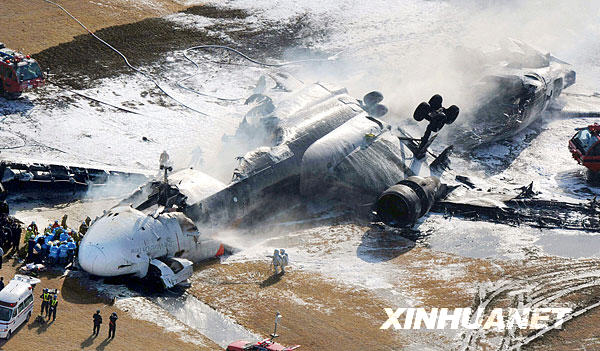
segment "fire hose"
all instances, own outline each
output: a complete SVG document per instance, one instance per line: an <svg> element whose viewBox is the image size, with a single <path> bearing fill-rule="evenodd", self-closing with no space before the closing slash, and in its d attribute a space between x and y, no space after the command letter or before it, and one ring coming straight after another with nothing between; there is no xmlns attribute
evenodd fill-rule
<svg viewBox="0 0 600 351"><path fill-rule="evenodd" d="M240 56L244 59L258 65L268 67L280 67L310 62L321 62L334 60L341 52L323 59L309 59L277 63L265 63L252 58L240 51L231 47L222 45L200 45L185 49L183 52L184 58L193 64L199 72L193 75L191 75L177 82L177 86L183 89L199 95L208 97L223 101L236 101L243 100L243 98L224 98L200 92L194 89L184 86L182 83L197 76L202 73L200 70L200 65L188 55L188 51L197 50L220 49L232 52Z"/></svg>
<svg viewBox="0 0 600 351"><path fill-rule="evenodd" d="M165 89L161 87L157 80L148 73L136 67L131 64L126 56L107 42L98 36L89 29L80 21L62 6L50 0L42 0L57 7L64 12L75 21L83 28L93 37L122 57L126 65L134 71L144 76L148 79L160 90L166 95L182 106L201 114L205 116L209 116L209 115L190 106L179 100L168 93Z"/></svg>
<svg viewBox="0 0 600 351"><path fill-rule="evenodd" d="M93 37L109 48L120 56L128 67L134 71L144 76L148 79L162 92L167 96L182 106L205 116L209 115L186 104L168 93L165 89L161 87L157 80L148 73L132 65L124 54L107 42L98 36L88 28L84 24L61 5L50 0L42 0L57 7L64 12L75 21ZM240 56L246 60L255 64L267 67L280 67L308 62L327 61L335 59L341 52L338 53L325 59L310 59L278 63L265 63L252 58L238 50L224 45L199 45L184 50L184 57L190 62L200 71L200 65L188 56L188 51L204 49L223 49L234 53ZM238 101L243 98L223 98L200 92L191 88L185 86L181 83L186 81L202 73L198 72L177 82L177 86L183 89L199 95L208 97L224 101Z"/></svg>

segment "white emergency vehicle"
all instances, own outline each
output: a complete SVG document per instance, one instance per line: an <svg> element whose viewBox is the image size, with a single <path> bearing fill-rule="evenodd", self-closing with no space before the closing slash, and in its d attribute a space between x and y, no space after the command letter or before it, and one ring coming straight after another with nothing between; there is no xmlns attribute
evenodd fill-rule
<svg viewBox="0 0 600 351"><path fill-rule="evenodd" d="M35 286L40 283L40 279L22 275L16 275L0 292L0 337L7 339L24 323L29 320L32 314L34 299L33 291Z"/></svg>

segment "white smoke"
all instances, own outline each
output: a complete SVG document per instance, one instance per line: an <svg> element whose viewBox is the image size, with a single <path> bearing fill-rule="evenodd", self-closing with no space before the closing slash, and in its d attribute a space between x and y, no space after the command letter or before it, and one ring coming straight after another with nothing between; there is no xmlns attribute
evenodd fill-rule
<svg viewBox="0 0 600 351"><path fill-rule="evenodd" d="M344 10L331 13L332 18L323 18L323 25L329 36L326 42L313 43L314 47L332 54L339 52L335 63L310 64L310 69L302 71L305 80L325 80L336 81L349 88L352 95L359 97L372 90L384 92L384 102L396 116L410 116L418 103L438 92L444 96L446 104L456 104L465 109L475 102L470 87L482 77L485 63L476 53L496 49L509 38L519 40L545 53L550 52L555 56L574 65L580 86L596 89L600 80L600 67L595 61L600 49L600 22L598 18L600 2L580 0L571 1L549 0L525 0L493 1L455 0L451 1L416 1L400 2L374 1L342 6L347 1L340 1L337 5ZM295 52L286 59L298 59Z"/></svg>

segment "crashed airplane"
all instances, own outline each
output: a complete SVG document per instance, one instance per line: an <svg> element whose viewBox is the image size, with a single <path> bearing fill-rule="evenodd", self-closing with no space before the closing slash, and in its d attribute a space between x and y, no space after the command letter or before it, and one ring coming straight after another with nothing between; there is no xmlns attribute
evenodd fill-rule
<svg viewBox="0 0 600 351"><path fill-rule="evenodd" d="M345 89L324 83L315 83L297 89L275 106L270 98L258 92L247 101L256 105L242 123L237 135L251 136L250 151L240 159L230 184L226 185L196 170L190 169L172 172L166 155L161 156L162 179L150 182L93 222L80 245L79 264L87 272L100 276L130 275L151 278L167 289L191 276L191 263L223 255L229 248L218 242L218 233L222 228L252 226L294 210L303 203L316 202L352 209L359 217L397 227L410 227L431 210L472 219L545 227L589 230L598 227L598 208L536 200L532 191L523 190L498 194L476 192L468 186L468 178L451 176L446 171L452 146L437 155L427 150L444 125L454 125L460 111L457 106L442 107L442 96L436 95L419 106L412 117L429 123L423 138L414 138L402 129L393 127L381 119L387 112L381 93L373 92L358 100L350 96ZM558 94L558 84L549 96L547 90L533 91L532 100L515 102L520 109L517 115L531 118L545 108L549 98ZM561 73L553 77L551 69L543 82L563 79L560 90L573 82ZM524 127L522 123L503 123L514 129L494 134L494 138L516 133ZM544 221L553 211L562 211L563 215ZM482 214L469 217L474 211Z"/></svg>
<svg viewBox="0 0 600 351"><path fill-rule="evenodd" d="M383 97L377 92L370 93L361 101L352 98L345 89L322 83L305 86L280 103L266 118L277 115L278 123L270 125L268 140L273 144L255 149L242 158L231 183L227 186L198 171L190 169L175 172L167 177L170 167L163 162L164 179L147 184L94 222L82 240L79 251L79 263L84 270L99 276L114 276L130 274L138 277L153 276L160 277L165 288L175 284L177 272L197 261L221 255L228 248L206 235L228 225L250 225L280 208L288 208L302 198L309 198L316 193L328 198L362 205L373 203L382 194L382 205L390 207L389 221L411 224L427 212L441 192L442 184L433 176L437 173L428 165L444 162L429 154L419 159L413 155L418 146L416 141L403 134L400 139L391 126L377 118L388 111L381 103ZM399 210L392 199L397 196L406 201L412 212L406 217L394 217Z"/></svg>
<svg viewBox="0 0 600 351"><path fill-rule="evenodd" d="M470 53L481 62L486 62L489 67L484 77L472 87L471 93L475 98L475 106L447 131L448 142L463 150L470 150L479 146L506 139L525 129L541 117L543 112L559 97L562 91L575 83L576 74L571 65L549 54L544 54L518 40L510 40L506 48L486 54Z"/></svg>

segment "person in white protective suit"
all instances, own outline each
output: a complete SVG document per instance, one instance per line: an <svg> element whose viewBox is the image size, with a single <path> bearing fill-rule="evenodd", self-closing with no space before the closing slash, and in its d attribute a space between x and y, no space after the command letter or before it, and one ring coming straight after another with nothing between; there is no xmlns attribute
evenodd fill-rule
<svg viewBox="0 0 600 351"><path fill-rule="evenodd" d="M275 249L273 255L272 263L274 270L275 274L279 274L278 269L279 268L281 268L283 272L282 262L282 258L279 252L279 250Z"/></svg>
<svg viewBox="0 0 600 351"><path fill-rule="evenodd" d="M285 273L285 267L289 264L289 260L288 255L285 251L285 249L281 249L280 251L281 261L281 272L282 274Z"/></svg>

